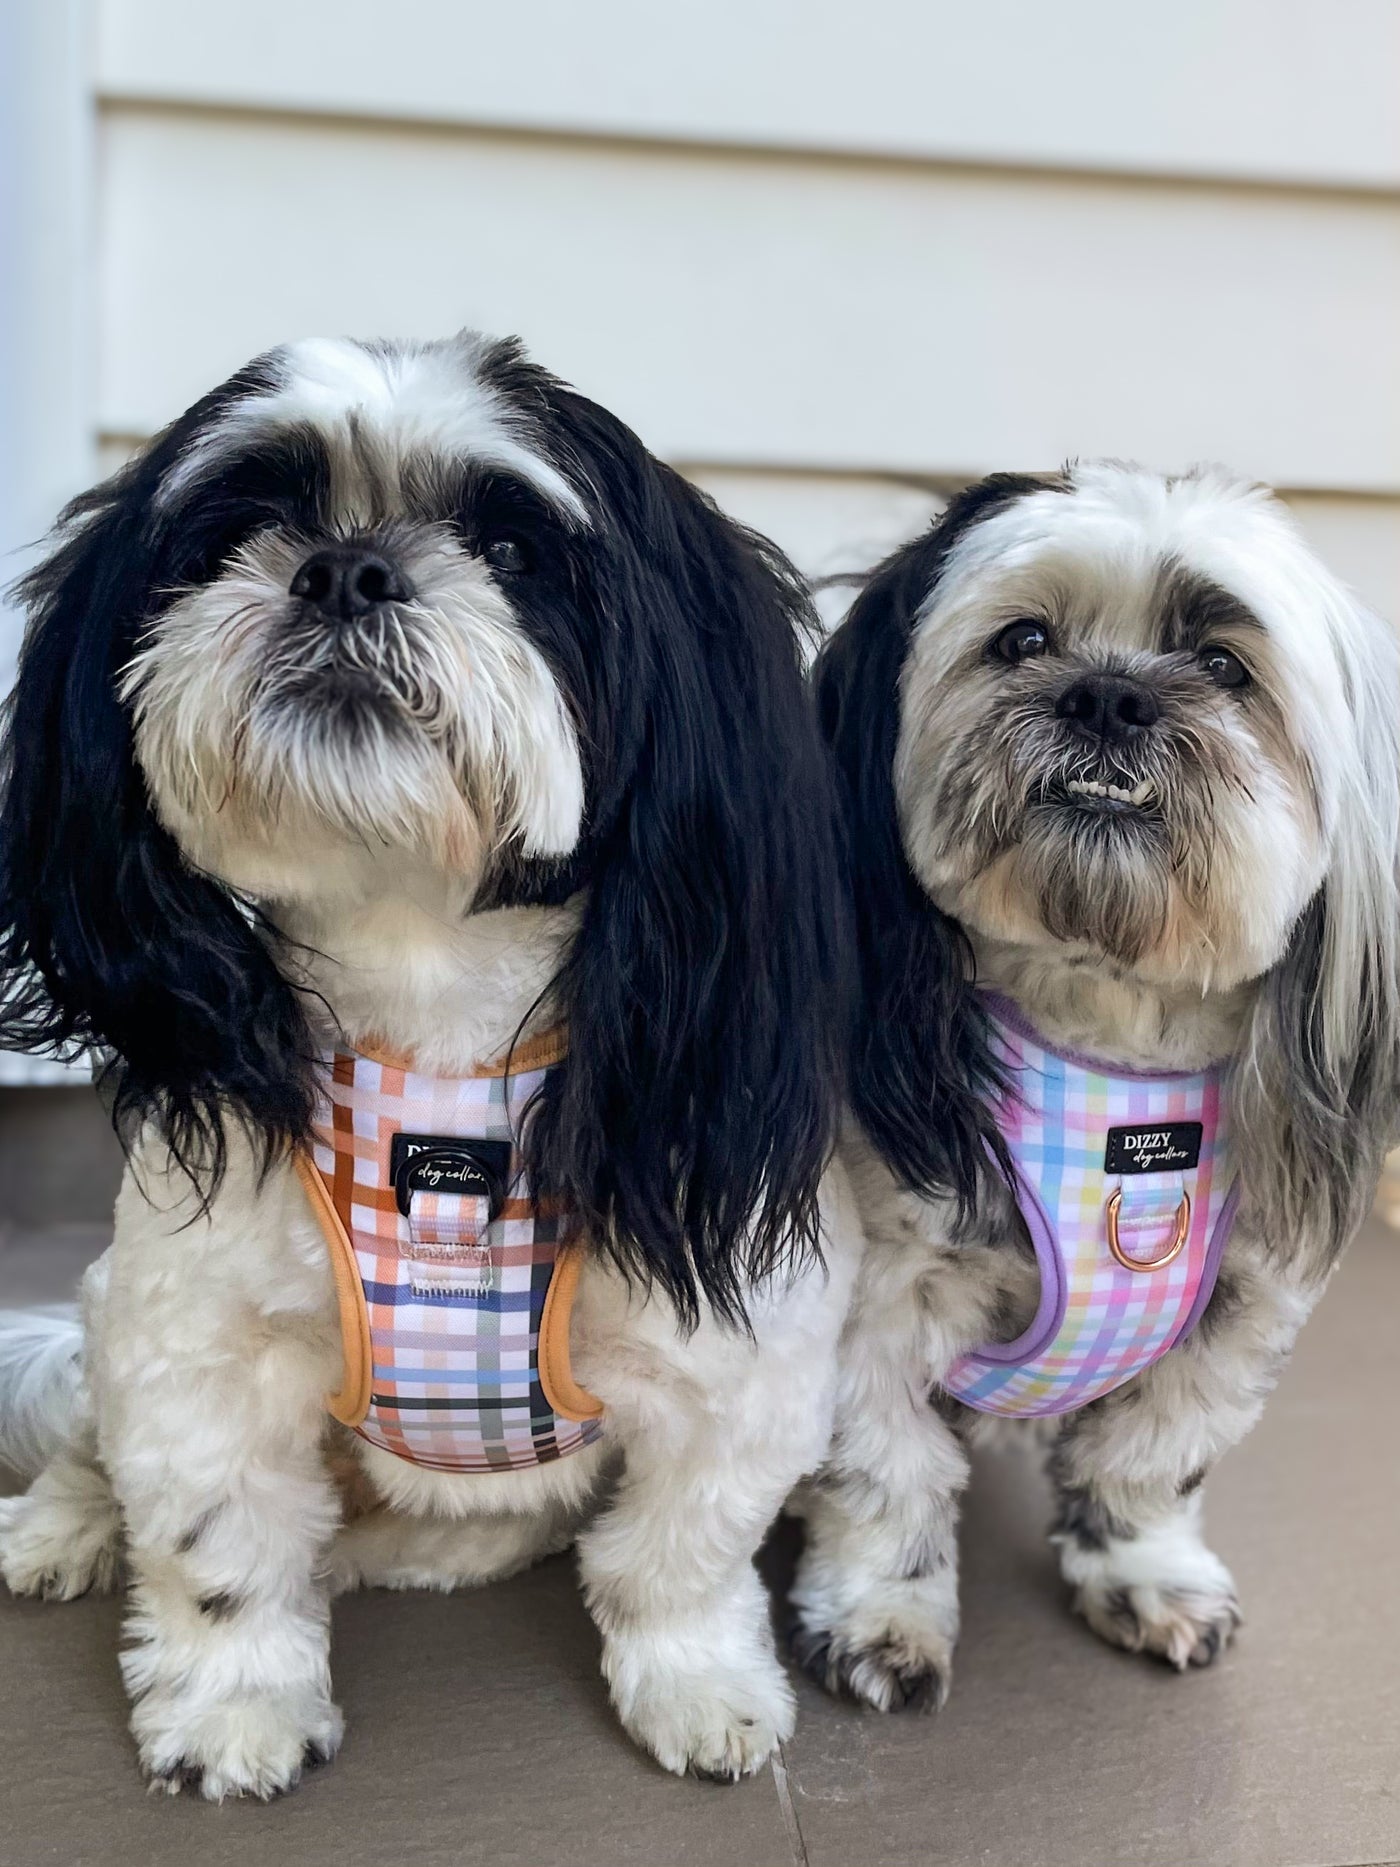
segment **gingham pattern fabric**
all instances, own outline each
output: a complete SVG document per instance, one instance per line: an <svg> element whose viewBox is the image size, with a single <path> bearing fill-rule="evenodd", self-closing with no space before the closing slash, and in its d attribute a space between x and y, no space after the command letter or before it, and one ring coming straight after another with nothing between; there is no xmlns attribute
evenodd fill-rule
<svg viewBox="0 0 1400 1867"><path fill-rule="evenodd" d="M956 1398L977 1410L1018 1417L1059 1415L1116 1389L1168 1351L1194 1327L1211 1293L1236 1204L1230 1156L1229 1109L1222 1066L1191 1074L1132 1074L1049 1048L1006 1001L987 995L994 1046L1011 1092L994 1111L1018 1174L1017 1199L1036 1248L1043 1289L1037 1318L1019 1339L966 1355L955 1363L941 1384ZM1109 1129L1184 1122L1203 1125L1198 1165L1184 1171L1109 1174L1105 1166ZM1169 1265L1147 1272L1119 1265L1108 1245L1107 1207L1115 1190L1123 1194L1118 1237L1125 1254L1147 1261L1163 1254L1173 1239L1182 1191L1191 1195L1191 1223L1185 1246Z"/></svg>
<svg viewBox="0 0 1400 1867"><path fill-rule="evenodd" d="M547 1071L439 1079L342 1050L327 1057L314 1127L313 1160L352 1245L367 1304L372 1364L369 1411L356 1430L371 1443L431 1469L471 1472L515 1469L553 1461L594 1441L602 1430L598 1420L572 1422L554 1414L539 1382L538 1355L541 1321L561 1239L561 1219L532 1200L515 1141L525 1111ZM487 1202L460 1194L414 1192L408 1218L399 1211L390 1169L392 1139L398 1132L512 1143L505 1204L496 1220L486 1225Z"/></svg>

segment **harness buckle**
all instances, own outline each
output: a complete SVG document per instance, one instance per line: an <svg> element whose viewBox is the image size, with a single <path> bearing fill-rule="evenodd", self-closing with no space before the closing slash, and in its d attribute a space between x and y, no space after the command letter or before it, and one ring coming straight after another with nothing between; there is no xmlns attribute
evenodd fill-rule
<svg viewBox="0 0 1400 1867"><path fill-rule="evenodd" d="M392 1136L389 1168L398 1210L403 1217L411 1217L413 1193L451 1195L483 1201L487 1211L481 1230L500 1215L506 1199L511 1150L509 1142L413 1134L401 1131Z"/></svg>
<svg viewBox="0 0 1400 1867"><path fill-rule="evenodd" d="M1190 1194L1183 1190L1177 1212L1175 1233L1171 1243L1163 1253L1152 1259L1137 1259L1127 1253L1121 1243L1119 1233L1119 1215L1122 1202L1122 1189L1118 1188L1110 1195L1106 1210L1108 1244L1114 1259L1127 1270L1134 1272L1152 1272L1165 1267L1174 1261L1183 1249L1190 1229L1191 1213Z"/></svg>

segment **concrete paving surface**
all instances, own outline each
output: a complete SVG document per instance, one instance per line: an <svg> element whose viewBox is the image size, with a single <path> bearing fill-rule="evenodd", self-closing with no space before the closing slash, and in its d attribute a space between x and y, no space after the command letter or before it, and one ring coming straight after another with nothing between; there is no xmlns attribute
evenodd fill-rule
<svg viewBox="0 0 1400 1867"><path fill-rule="evenodd" d="M1400 1499L1396 1455L1400 1239L1376 1222L1356 1245L1306 1334L1262 1425L1212 1480L1207 1501L1212 1539L1238 1578L1248 1621L1236 1647L1212 1670L1180 1679L1161 1666L1109 1651L1069 1616L1043 1533L1049 1502L1034 1461L1016 1449L984 1456L975 1475L964 1535L965 1625L953 1698L939 1717L883 1718L832 1703L803 1682L798 1732L775 1767L732 1789L673 1779L633 1750L611 1716L597 1668L597 1644L565 1556L510 1582L451 1598L369 1594L336 1605L334 1667L349 1732L339 1760L279 1803L222 1806L147 1796L137 1777L116 1666L119 1604L94 1598L59 1607L0 1598L0 1867L371 1867L906 1867L1357 1867L1400 1862ZM99 1227L71 1224L0 1237L0 1304L61 1298L104 1237ZM780 1587L794 1533L779 1529L764 1564Z"/></svg>

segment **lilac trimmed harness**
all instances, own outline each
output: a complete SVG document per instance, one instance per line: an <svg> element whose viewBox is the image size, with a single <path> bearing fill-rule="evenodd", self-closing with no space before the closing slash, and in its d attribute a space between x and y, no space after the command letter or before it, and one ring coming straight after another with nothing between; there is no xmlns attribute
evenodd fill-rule
<svg viewBox="0 0 1400 1867"><path fill-rule="evenodd" d="M1042 1285L1037 1313L1029 1328L1013 1342L987 1345L956 1360L940 1385L976 1410L1017 1417L1061 1415L1108 1393L1147 1368L1192 1331L1210 1299L1239 1198L1231 1167L1230 1122L1223 1064L1193 1073L1134 1073L1047 1046L1009 1001L988 994L986 1000L995 1052L1011 1091L994 1109L1015 1168L1017 1200L1034 1245Z"/></svg>

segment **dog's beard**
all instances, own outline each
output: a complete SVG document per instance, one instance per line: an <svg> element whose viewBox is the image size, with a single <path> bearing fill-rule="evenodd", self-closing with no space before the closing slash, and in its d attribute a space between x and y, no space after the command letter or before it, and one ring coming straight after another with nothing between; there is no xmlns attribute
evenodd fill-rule
<svg viewBox="0 0 1400 1867"><path fill-rule="evenodd" d="M334 839L406 851L462 874L480 874L493 852L510 843L527 854L565 855L578 840L582 814L582 777L576 737L563 695L500 590L438 527L395 542L419 594L347 626L331 627L289 599L287 589L307 542L269 532L242 549L216 582L180 596L150 631L123 675L122 692L134 709L138 755L157 809L194 860L223 874L237 845L292 853L299 838Z"/></svg>
<svg viewBox="0 0 1400 1867"><path fill-rule="evenodd" d="M1048 933L1057 940L1091 946L1128 965L1161 948L1176 918L1200 920L1207 907L1217 853L1215 827L1231 795L1241 791L1241 776L1225 747L1205 745L1181 723L1126 747L1102 747L1067 741L1062 724L1039 710L1025 709L1009 723L998 771L986 775L1014 805L1003 813L1007 839L1003 849L987 848L986 861L1007 860Z"/></svg>
<svg viewBox="0 0 1400 1867"><path fill-rule="evenodd" d="M1207 979L1252 976L1270 963L1293 916L1305 813L1283 774L1243 734L1202 716L1189 691L1178 698L1167 681L1156 686L1163 713L1158 725L1129 743L1099 746L1072 735L1034 685L1014 704L957 705L956 687L935 693L901 750L899 784L906 845L916 872L937 901L977 933L1020 942L1054 941L1160 977Z"/></svg>

